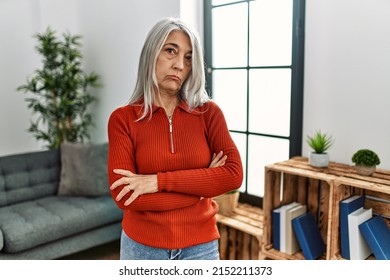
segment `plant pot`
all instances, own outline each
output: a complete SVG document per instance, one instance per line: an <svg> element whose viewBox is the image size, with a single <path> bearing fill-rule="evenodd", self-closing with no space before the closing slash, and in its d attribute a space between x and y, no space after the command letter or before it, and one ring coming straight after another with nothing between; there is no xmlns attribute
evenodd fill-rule
<svg viewBox="0 0 390 280"><path fill-rule="evenodd" d="M329 164L329 154L325 153L320 154L312 152L311 152L309 156L309 163L311 166L318 167L327 167Z"/></svg>
<svg viewBox="0 0 390 280"><path fill-rule="evenodd" d="M221 195L214 198L218 205L218 213L225 215L231 214L235 209L237 206L239 198L239 191L232 193L226 193Z"/></svg>
<svg viewBox="0 0 390 280"><path fill-rule="evenodd" d="M370 167L363 166L357 165L355 167L356 172L360 175L366 176L370 176L375 172L376 166Z"/></svg>

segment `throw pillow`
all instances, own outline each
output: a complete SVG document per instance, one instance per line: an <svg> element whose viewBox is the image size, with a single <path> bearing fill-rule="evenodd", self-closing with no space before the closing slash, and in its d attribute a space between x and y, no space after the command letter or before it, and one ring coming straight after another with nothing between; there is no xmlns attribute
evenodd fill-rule
<svg viewBox="0 0 390 280"><path fill-rule="evenodd" d="M110 193L109 188L107 167L108 149L108 143L100 144L63 143L60 148L61 152L61 172L58 193L58 195L67 196L94 196L107 195Z"/></svg>

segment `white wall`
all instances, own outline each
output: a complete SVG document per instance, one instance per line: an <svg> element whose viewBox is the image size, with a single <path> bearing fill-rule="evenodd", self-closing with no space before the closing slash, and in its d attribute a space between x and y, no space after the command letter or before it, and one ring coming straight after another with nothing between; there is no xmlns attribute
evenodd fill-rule
<svg viewBox="0 0 390 280"><path fill-rule="evenodd" d="M352 164L351 157L356 150L363 148L368 148L376 151L381 159L380 167L390 169L390 35L390 0L337 0L313 1L307 0L306 5L306 15L304 105L304 116L303 133L304 137L318 129L333 135L335 139L335 145L329 151L332 160ZM307 155L309 148L307 144L303 142L303 154Z"/></svg>
<svg viewBox="0 0 390 280"><path fill-rule="evenodd" d="M27 130L32 116L24 101L25 95L15 89L26 82L26 78L32 74L34 70L40 68L40 58L34 50L36 42L31 36L37 32L43 32L49 24L59 35L66 31L83 35L83 49L85 69L88 73L93 70L101 75L104 86L96 91L98 102L93 105L96 128L92 129L92 142L102 142L107 140L106 128L108 116L115 108L124 104L128 100L134 85L140 51L147 32L156 21L165 16L180 16L180 0L144 0L140 1L130 0L0 0L0 100L0 155L10 154L43 149L43 143L38 143Z"/></svg>

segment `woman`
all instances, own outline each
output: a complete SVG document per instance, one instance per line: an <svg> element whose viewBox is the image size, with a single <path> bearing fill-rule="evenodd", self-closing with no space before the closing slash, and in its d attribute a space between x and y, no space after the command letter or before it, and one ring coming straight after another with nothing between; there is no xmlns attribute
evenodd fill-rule
<svg viewBox="0 0 390 280"><path fill-rule="evenodd" d="M212 198L241 186L243 176L242 165L239 153L230 135L222 112L216 104L208 98L205 88L205 76L202 49L197 35L178 19L167 18L160 21L152 28L147 37L140 58L136 87L128 105L118 108L111 114L108 124L109 150L108 168L111 193L117 204L124 212L122 224L123 230L121 240L121 259L219 259L218 248L219 235L215 217L217 206Z"/></svg>

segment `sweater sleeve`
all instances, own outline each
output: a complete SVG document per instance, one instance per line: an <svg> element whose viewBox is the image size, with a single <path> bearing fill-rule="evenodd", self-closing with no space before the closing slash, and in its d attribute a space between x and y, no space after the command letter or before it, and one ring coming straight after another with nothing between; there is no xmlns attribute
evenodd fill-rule
<svg viewBox="0 0 390 280"><path fill-rule="evenodd" d="M112 169L125 169L137 174L133 146L130 135L130 127L128 122L136 118L131 118L124 106L123 108L119 108L112 113L108 122L108 141L109 145L108 162L108 171L109 183L110 185L117 180L121 178L121 175L115 174ZM168 192L163 191L151 194L146 194L139 197L132 203L128 206L124 206L124 202L131 196L132 191L119 201L116 201L115 198L124 186L121 186L111 191L111 194L118 207L122 209L130 209L138 211L166 211L190 206L200 201L200 197L192 195L180 193Z"/></svg>
<svg viewBox="0 0 390 280"><path fill-rule="evenodd" d="M174 192L193 195L207 197L214 197L232 190L237 189L241 186L243 178L243 173L242 164L239 152L230 134L223 114L219 107L214 103L210 101L210 107L204 117L207 137L209 146L212 152L217 153L221 151L228 157L224 166L213 168L205 168L186 170L181 170L169 172L162 172L158 173L158 184L159 190L163 191Z"/></svg>

